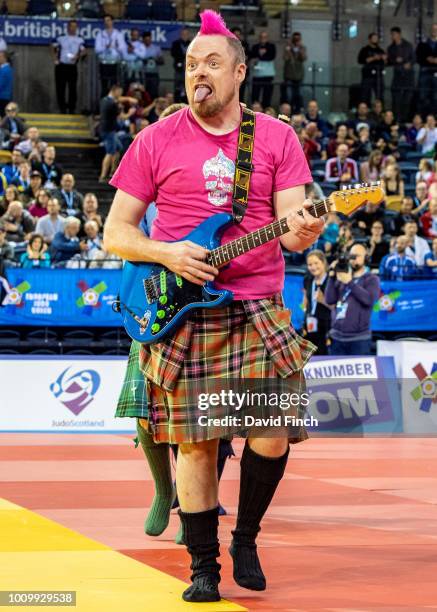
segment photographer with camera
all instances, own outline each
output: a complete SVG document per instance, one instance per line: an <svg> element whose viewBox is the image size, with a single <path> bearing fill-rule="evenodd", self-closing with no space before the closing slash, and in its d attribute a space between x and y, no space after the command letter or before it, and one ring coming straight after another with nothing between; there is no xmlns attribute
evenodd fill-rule
<svg viewBox="0 0 437 612"><path fill-rule="evenodd" d="M325 293L326 304L335 306L332 312L332 326L330 331L331 343L329 350L330 355L370 355L371 342L370 319L372 308L380 293L380 285L378 277L370 273L367 266L368 255L366 247L362 244L355 243L351 248L349 252L341 256L330 265L329 278Z"/></svg>

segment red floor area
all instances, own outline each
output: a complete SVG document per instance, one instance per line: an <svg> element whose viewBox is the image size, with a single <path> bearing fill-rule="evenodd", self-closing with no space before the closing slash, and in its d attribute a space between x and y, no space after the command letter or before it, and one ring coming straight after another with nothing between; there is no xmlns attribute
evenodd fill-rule
<svg viewBox="0 0 437 612"><path fill-rule="evenodd" d="M268 580L268 590L263 593L250 593L239 588L232 581L230 560L227 551L236 510L239 472L238 458L227 462L219 498L230 514L221 519L220 532L223 572L221 594L251 610L312 611L376 611L437 609L437 439L372 439L313 439L293 447L286 474L263 525L259 540L261 558ZM174 544L173 539L178 527L178 517L173 513L168 531L158 538L147 538L141 529L153 488L140 449L135 450L131 438L122 436L10 434L0 434L0 496L61 523L153 567L185 580L189 577L188 557L184 549ZM241 454L242 443L236 442L237 457Z"/></svg>

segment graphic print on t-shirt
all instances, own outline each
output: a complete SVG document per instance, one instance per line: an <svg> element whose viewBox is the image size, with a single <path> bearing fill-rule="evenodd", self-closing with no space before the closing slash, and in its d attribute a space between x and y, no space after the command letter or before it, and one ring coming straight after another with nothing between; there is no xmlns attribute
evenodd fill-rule
<svg viewBox="0 0 437 612"><path fill-rule="evenodd" d="M214 206L222 206L227 203L228 195L233 193L233 183L235 167L234 162L225 155L220 147L216 156L206 161L203 165L203 175L206 180L205 185L208 192L208 199Z"/></svg>

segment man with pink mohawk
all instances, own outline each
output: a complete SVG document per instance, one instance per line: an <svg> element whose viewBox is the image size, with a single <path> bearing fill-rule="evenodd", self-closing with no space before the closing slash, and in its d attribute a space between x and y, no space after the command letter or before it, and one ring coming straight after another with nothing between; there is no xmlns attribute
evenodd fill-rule
<svg viewBox="0 0 437 612"><path fill-rule="evenodd" d="M185 542L191 557L192 585L182 593L185 601L195 602L218 601L220 576L218 531L217 428L202 427L192 391L195 381L294 378L304 387L303 368L316 347L296 334L282 300L285 264L280 245L291 251L302 251L317 241L324 223L307 212L311 202L304 202L304 184L313 181L295 132L279 120L257 112L253 156L253 166L246 214L240 223L235 223L223 234L224 243L286 216L290 232L232 260L228 267L218 270L206 262L209 251L183 237L216 212L232 213L232 193L242 111L238 93L246 72L244 51L240 41L227 28L221 17L211 10L201 14L201 30L187 49L185 82L189 106L142 131L129 148L110 184L118 188L105 227L105 248L129 261L160 263L180 277L198 285L214 280L216 288L232 290L235 299L226 307L198 310L170 338L141 348L139 366L147 381L150 419L149 426L156 442L179 443L176 477ZM257 553L256 539L261 523L281 479L288 460L289 442L300 442L308 436L302 429L293 437L283 428L277 434L249 435L241 459L241 477L237 520L230 551L234 562L234 580L245 589L265 590L266 582ZM158 213L149 239L137 227L151 201L155 201ZM303 207L303 215L296 214Z"/></svg>

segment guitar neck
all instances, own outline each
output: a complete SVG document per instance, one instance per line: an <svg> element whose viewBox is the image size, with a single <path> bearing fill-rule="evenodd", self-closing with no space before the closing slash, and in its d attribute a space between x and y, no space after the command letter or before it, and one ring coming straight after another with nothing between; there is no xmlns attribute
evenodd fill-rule
<svg viewBox="0 0 437 612"><path fill-rule="evenodd" d="M210 252L208 262L214 267L219 268L226 264L233 259L243 254L283 235L290 231L285 217L269 224L253 232L218 247ZM313 202L312 208L308 209L308 212L317 218L327 214L330 210L331 206L329 198ZM297 214L303 217L303 209L300 209Z"/></svg>

